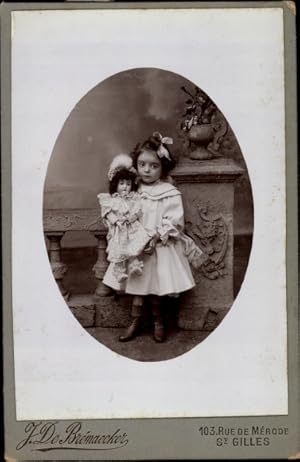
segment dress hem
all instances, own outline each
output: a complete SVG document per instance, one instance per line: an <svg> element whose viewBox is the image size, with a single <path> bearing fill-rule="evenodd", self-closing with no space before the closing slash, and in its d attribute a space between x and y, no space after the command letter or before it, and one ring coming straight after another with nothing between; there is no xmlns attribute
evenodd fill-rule
<svg viewBox="0 0 300 462"><path fill-rule="evenodd" d="M111 285L105 284L104 281L102 282L108 287L118 292L123 293L127 295L138 296L144 296L144 297L153 295L162 297L163 296L168 296L179 295L192 289L197 285L195 284L193 285L188 288L178 291L174 290L172 292L162 293L154 292L140 293L142 292L137 293L129 292L119 287L114 287Z"/></svg>

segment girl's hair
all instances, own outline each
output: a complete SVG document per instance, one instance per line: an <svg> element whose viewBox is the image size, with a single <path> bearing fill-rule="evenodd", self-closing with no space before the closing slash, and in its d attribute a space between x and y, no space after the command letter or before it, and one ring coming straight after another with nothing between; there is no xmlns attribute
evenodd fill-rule
<svg viewBox="0 0 300 462"><path fill-rule="evenodd" d="M133 161L133 166L137 169L138 158L142 152L147 150L149 151L153 151L157 156L161 162L162 169L162 173L161 178L166 179L169 173L176 165L176 161L172 155L167 145L163 143L163 146L168 152L171 160L165 157L158 157L157 152L162 143L160 139L152 134L147 140L142 143L137 144L137 145L131 154Z"/></svg>
<svg viewBox="0 0 300 462"><path fill-rule="evenodd" d="M136 179L136 173L132 172L125 168L121 168L123 169L118 170L109 183L109 192L111 195L117 192L117 188L119 181L124 179L126 180L130 180L132 181L132 185L131 189L132 191L136 191L138 186L135 181Z"/></svg>

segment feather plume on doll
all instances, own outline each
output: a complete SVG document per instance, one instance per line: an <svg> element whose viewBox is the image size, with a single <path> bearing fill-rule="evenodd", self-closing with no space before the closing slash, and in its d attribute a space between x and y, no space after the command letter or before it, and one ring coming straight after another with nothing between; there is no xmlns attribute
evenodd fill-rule
<svg viewBox="0 0 300 462"><path fill-rule="evenodd" d="M126 169L131 172L136 173L136 169L133 167L132 163L132 159L126 154L120 153L115 157L111 163L108 173L108 178L110 182L114 176L117 172L118 170L122 169Z"/></svg>

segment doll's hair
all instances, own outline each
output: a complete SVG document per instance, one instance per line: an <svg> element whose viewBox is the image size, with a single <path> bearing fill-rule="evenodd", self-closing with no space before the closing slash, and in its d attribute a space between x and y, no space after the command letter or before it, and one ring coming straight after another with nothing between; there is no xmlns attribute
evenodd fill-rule
<svg viewBox="0 0 300 462"><path fill-rule="evenodd" d="M131 191L136 191L138 186L135 181L137 176L136 173L132 172L125 168L122 168L116 172L111 181L109 181L109 192L111 195L118 191L117 190L118 184L120 180L131 180L132 182Z"/></svg>
<svg viewBox="0 0 300 462"><path fill-rule="evenodd" d="M175 159L168 148L167 144L162 143L160 138L154 134L148 138L142 143L137 144L133 151L132 151L131 155L133 162L133 167L137 170L138 157L145 151L151 151L155 153L160 161L161 162L162 170L161 178L166 179L170 171L175 167L176 163ZM167 151L169 155L169 159L165 156L159 156L158 153L160 146L163 146Z"/></svg>

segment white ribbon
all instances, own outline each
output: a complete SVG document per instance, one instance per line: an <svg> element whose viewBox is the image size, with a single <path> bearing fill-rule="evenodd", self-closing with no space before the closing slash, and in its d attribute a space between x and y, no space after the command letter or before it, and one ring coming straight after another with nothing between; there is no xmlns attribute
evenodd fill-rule
<svg viewBox="0 0 300 462"><path fill-rule="evenodd" d="M164 144L173 144L173 139L169 137L163 137L159 132L155 132L154 131L153 136L159 138L161 144L157 150L157 154L159 158L166 157L170 162L171 160L170 155L168 151L163 145Z"/></svg>

